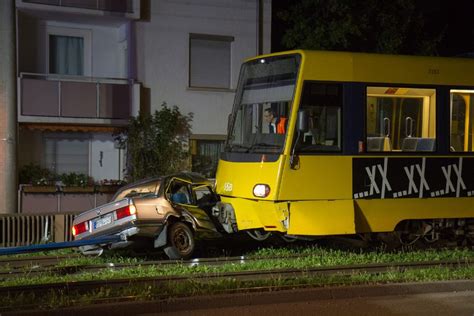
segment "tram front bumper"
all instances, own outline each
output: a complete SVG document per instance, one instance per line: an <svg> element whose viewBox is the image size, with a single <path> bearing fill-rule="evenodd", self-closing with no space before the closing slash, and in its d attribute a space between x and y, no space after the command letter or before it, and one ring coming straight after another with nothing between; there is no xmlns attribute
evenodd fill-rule
<svg viewBox="0 0 474 316"><path fill-rule="evenodd" d="M217 218L219 222L227 233L234 233L238 231L235 215L234 209L230 203L217 202L217 203L212 209L212 215Z"/></svg>
<svg viewBox="0 0 474 316"><path fill-rule="evenodd" d="M238 198L229 198L221 197L222 201L217 203L213 209L213 214L219 221L227 233L234 233L242 230L263 229L267 231L273 231L286 232L288 228L288 202L279 202L259 200L254 200Z"/></svg>

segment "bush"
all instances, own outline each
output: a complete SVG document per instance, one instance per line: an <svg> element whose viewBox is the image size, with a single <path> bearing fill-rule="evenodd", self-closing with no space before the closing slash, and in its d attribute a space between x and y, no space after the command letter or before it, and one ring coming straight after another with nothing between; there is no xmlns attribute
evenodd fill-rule
<svg viewBox="0 0 474 316"><path fill-rule="evenodd" d="M153 176L158 176L185 170L189 164L189 158L188 141L190 133L190 123L193 117L192 113L184 115L180 112L177 106L169 107L163 102L161 110L157 110L152 114L140 112L138 116L131 119L128 126L125 131L116 136L116 140L127 148L127 180L134 181Z"/></svg>
<svg viewBox="0 0 474 316"><path fill-rule="evenodd" d="M92 179L87 175L83 174L77 174L73 172L69 173L64 173L59 176L59 178L64 186L73 187L83 187L92 185L93 183Z"/></svg>
<svg viewBox="0 0 474 316"><path fill-rule="evenodd" d="M43 168L36 164L31 163L20 168L19 174L19 181L21 184L44 185L54 185L55 179L55 175L49 169Z"/></svg>

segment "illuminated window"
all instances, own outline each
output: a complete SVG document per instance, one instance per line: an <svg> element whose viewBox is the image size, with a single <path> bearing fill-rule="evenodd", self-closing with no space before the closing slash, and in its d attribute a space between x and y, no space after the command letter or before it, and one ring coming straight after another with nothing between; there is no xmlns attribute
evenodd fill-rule
<svg viewBox="0 0 474 316"><path fill-rule="evenodd" d="M371 152L382 151L417 151L421 152L426 151L434 151L436 147L435 122L435 114L436 94L434 89L427 89L400 87L367 87L367 94L366 128L367 141L367 151Z"/></svg>
<svg viewBox="0 0 474 316"><path fill-rule="evenodd" d="M474 128L474 91L470 90L450 90L450 97L451 126L450 131L450 149L454 152L470 152L474 151L474 144L473 140Z"/></svg>

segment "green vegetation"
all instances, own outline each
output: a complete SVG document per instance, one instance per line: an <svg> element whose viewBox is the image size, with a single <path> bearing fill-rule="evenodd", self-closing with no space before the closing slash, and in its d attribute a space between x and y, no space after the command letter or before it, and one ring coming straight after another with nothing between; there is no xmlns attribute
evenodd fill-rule
<svg viewBox="0 0 474 316"><path fill-rule="evenodd" d="M312 268L373 263L418 262L440 260L474 261L474 251L466 249L406 250L394 252L386 252L381 249L374 251L348 251L311 247L291 248L267 248L253 251L245 257L252 258L269 258L265 260L249 260L244 263L229 263L220 266L204 265L185 265L187 264L142 266L144 258L113 255L98 257L72 257L61 260L51 271L36 275L30 275L31 268L25 267L23 275L15 278L0 280L0 287L24 285L51 284L65 282L107 280L125 278L138 278L166 276L186 276L185 280L160 282L152 284L128 284L120 288L104 286L93 290L80 292L67 290L61 291L51 290L36 298L34 293L11 294L0 298L0 305L5 309L41 308L45 309L69 306L85 305L105 301L109 302L124 298L136 300L164 299L179 296L203 295L247 290L254 287L271 290L283 288L314 287L402 282L474 279L474 267L417 269L400 272L396 270L376 274L362 273L351 275L305 275L304 271ZM231 272L288 269L300 269L304 273L297 277L285 278L278 276L269 279L255 280L239 280L232 277L209 279L205 276L217 276ZM110 264L110 269L91 272L81 270L81 266ZM56 255L64 255L73 254L72 250L55 251ZM133 264L123 269L113 269L115 264ZM34 258L33 254L22 256Z"/></svg>
<svg viewBox="0 0 474 316"><path fill-rule="evenodd" d="M52 256L50 257L59 256L65 256L77 254L79 253L73 248L65 248L63 249L52 250L46 251L42 251L30 253L27 253L11 255L0 256L0 262L14 258L29 258L33 259L34 257L41 256Z"/></svg>
<svg viewBox="0 0 474 316"><path fill-rule="evenodd" d="M19 172L19 182L22 184L30 184L40 186L50 185L54 185L55 180L55 176L53 172L46 168L43 168L37 164L30 163L30 164L22 166Z"/></svg>
<svg viewBox="0 0 474 316"><path fill-rule="evenodd" d="M69 173L64 173L59 175L59 179L61 180L62 184L66 186L70 186L83 187L93 185L92 177L91 179L87 174L77 174L73 172Z"/></svg>
<svg viewBox="0 0 474 316"><path fill-rule="evenodd" d="M414 282L429 281L470 279L474 279L474 267L456 269L440 268L413 270L401 272L395 271L382 274L372 274L364 273L352 275L306 276L287 278L277 278L261 280L242 281L231 278L212 281L189 278L181 282L165 282L153 285L147 284L134 285L130 284L121 288L113 288L105 286L85 293L72 291L58 292L52 290L37 297L32 293L23 293L19 295L8 295L0 298L0 306L7 307L14 310L16 306L23 308L30 306L45 309L71 306L86 305L103 301L110 301L127 299L136 300L163 299L180 296L204 295L226 293L246 290L257 287L263 290L273 291L277 288L293 288L377 284L401 282ZM136 277L140 277L140 270L138 268Z"/></svg>
<svg viewBox="0 0 474 316"><path fill-rule="evenodd" d="M263 248L249 254L249 257L269 257L290 258L293 256L301 256L303 260L314 260L316 257L320 262L321 266L358 264L373 263L402 262L422 261L449 260L464 258L474 258L474 251L467 249L428 249L424 250L408 249L404 249L392 252L387 252L382 249L371 251L348 251L329 249L314 247L301 247L299 248Z"/></svg>
<svg viewBox="0 0 474 316"><path fill-rule="evenodd" d="M190 134L190 124L193 117L192 112L185 115L180 112L177 106L169 107L163 102L161 110L157 110L152 114L145 112L140 112L139 117L131 118L128 128L121 134L115 137L121 145L127 148L127 174L131 182L148 177L168 174L187 169L187 165L189 161L188 139Z"/></svg>
<svg viewBox="0 0 474 316"><path fill-rule="evenodd" d="M451 40L446 31L450 26L446 24L446 16L459 16L459 8L454 12L440 3L423 1L395 0L389 2L369 0L361 1L339 0L299 0L291 3L289 7L279 12L276 17L284 23L282 43L288 49L299 48L325 50L389 53L394 54L436 55L451 50L444 46ZM438 17L436 12L442 12L444 20Z"/></svg>
<svg viewBox="0 0 474 316"><path fill-rule="evenodd" d="M230 263L218 266L198 265L191 266L183 264L174 265L140 266L144 258L122 257L86 257L68 258L60 261L57 266L61 268L70 267L78 267L71 271L81 271L80 266L91 265L102 265L110 263L119 264L123 263L135 265L131 267L122 269L109 269L96 272L84 272L76 274L62 275L56 275L52 273L47 273L37 276L24 275L14 279L0 280L0 287L8 286L40 284L94 280L106 280L118 278L170 276L175 275L191 276L206 274L217 274L231 272L268 270L273 269L308 269L318 267L337 266L359 264L401 262L417 262L439 260L449 260L470 261L474 260L474 252L466 249L410 251L404 251L389 253L378 251L356 253L356 252L309 247L310 248L290 249L282 248L278 249L268 248L255 251L246 256L252 258L270 258L267 260L247 261L243 264Z"/></svg>

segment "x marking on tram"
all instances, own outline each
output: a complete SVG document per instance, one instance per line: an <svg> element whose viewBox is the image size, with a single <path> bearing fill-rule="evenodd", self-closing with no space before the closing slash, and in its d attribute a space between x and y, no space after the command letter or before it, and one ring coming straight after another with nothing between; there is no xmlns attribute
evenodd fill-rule
<svg viewBox="0 0 474 316"><path fill-rule="evenodd" d="M422 164L421 168L419 164L408 166L410 167L404 167L405 172L409 180L408 195L412 194L412 192L417 193L419 192L419 198L423 197L423 189L430 190L429 186L426 180L424 175L425 173L425 162L426 158L423 158ZM419 191L414 179L415 171L415 167L420 178L420 180Z"/></svg>
<svg viewBox="0 0 474 316"><path fill-rule="evenodd" d="M381 198L385 198L385 188L386 188L390 191L392 190L389 181L388 183L387 172L387 166L388 160L386 157L384 160L384 167L380 164L374 165L370 167L365 167L366 171L371 183L370 184L370 190L369 195L373 195L375 189L375 193L380 194L381 194ZM382 181L381 188L380 190L376 180L377 171L377 169L380 174L382 178Z"/></svg>
<svg viewBox="0 0 474 316"><path fill-rule="evenodd" d="M464 182L462 178L462 158L459 158L459 165L453 164L449 165L446 167L443 166L442 169L444 175L446 179L446 184L445 193L447 194L451 192L456 192L456 197L460 197L460 189L466 190L466 187ZM455 174L457 178L456 186L455 190L454 185L451 179L451 168L453 169Z"/></svg>

